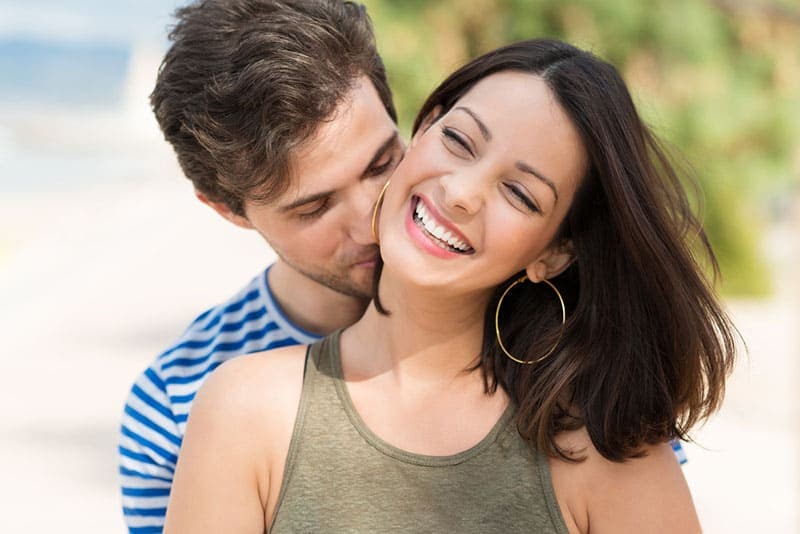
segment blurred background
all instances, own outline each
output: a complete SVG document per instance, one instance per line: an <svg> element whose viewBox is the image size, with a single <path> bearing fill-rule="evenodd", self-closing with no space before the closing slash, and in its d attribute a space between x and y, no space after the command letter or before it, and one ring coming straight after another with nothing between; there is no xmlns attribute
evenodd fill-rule
<svg viewBox="0 0 800 534"><path fill-rule="evenodd" d="M272 259L260 238L227 224L195 201L149 111L147 97L166 46L166 32L178 0L17 0L0 0L0 337L0 469L4 477L0 532L123 532L116 476L116 433L124 399L132 380L199 312L229 296ZM800 333L800 7L796 0L578 0L367 0L401 116L401 126L406 133L422 100L442 78L468 58L514 40L536 36L556 36L588 49L616 65L625 77L644 116L656 132L690 161L702 185L703 195L696 199L722 267L721 291L747 345L732 376L724 409L695 433L696 443L686 444L689 462L684 469L707 533L800 532Z"/></svg>

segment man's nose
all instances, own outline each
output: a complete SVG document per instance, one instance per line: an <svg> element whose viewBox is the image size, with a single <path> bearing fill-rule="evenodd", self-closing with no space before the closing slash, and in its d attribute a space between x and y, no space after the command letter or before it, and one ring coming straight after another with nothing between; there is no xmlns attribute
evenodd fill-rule
<svg viewBox="0 0 800 534"><path fill-rule="evenodd" d="M368 183L366 179L360 186L352 201L352 216L349 222L349 236L356 243L360 245L373 245L377 243L372 231L372 217L375 204L378 199L378 195L385 182L373 183Z"/></svg>

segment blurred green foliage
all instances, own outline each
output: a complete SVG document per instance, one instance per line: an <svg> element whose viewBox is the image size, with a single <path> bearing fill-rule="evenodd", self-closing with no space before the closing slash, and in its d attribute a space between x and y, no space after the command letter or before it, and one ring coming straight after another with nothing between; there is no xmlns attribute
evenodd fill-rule
<svg viewBox="0 0 800 534"><path fill-rule="evenodd" d="M363 0L370 12L395 95L402 129L408 133L415 114L428 94L446 75L470 58L507 43L533 37L556 37L587 49L616 66L624 76L644 117L662 139L675 147L694 166L705 197L698 200L707 230L722 267L724 292L739 295L762 295L770 290L770 278L760 245L761 232L771 217L770 208L797 189L800 163L800 8L795 2L775 0L655 0L647 3L639 0Z"/></svg>

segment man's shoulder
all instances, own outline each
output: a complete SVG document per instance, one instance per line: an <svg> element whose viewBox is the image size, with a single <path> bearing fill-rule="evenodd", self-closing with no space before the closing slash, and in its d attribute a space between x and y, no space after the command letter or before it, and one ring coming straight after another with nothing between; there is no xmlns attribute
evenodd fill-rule
<svg viewBox="0 0 800 534"><path fill-rule="evenodd" d="M157 406L162 414L171 418L183 430L194 397L209 374L226 361L238 356L282 347L312 343L317 339L297 328L286 319L273 299L266 281L266 269L228 299L204 312L193 321L172 345L162 352L138 378L133 388L132 396L158 399Z"/></svg>
<svg viewBox="0 0 800 534"><path fill-rule="evenodd" d="M198 316L172 346L158 356L133 384L126 401L120 427L119 446L119 465L126 522L129 527L160 532L174 472L192 404L200 387L220 364L237 356L278 347L294 346L307 342L301 330L296 336L291 324L280 313L267 288L265 271L228 299ZM270 355L276 361L259 364L260 358L253 358L254 363L245 365L246 371L259 371L276 373L270 380L297 375L299 356L292 357L284 350ZM254 383L248 378L243 385Z"/></svg>
<svg viewBox="0 0 800 534"><path fill-rule="evenodd" d="M314 341L314 337L293 326L283 315L273 300L266 281L267 270L261 273L235 294L225 301L199 315L187 328L174 344L158 356L153 368L165 381L167 385L187 383L204 375L232 357L291 345L306 344Z"/></svg>

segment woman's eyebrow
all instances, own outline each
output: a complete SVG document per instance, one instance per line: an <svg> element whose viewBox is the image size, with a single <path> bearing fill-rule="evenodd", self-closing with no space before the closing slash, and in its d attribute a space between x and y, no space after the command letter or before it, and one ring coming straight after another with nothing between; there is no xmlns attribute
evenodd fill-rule
<svg viewBox="0 0 800 534"><path fill-rule="evenodd" d="M551 189L555 198L556 204L558 200L558 193L554 183L544 175L540 172L531 166L521 161L516 161L516 167L521 171L530 174L537 178Z"/></svg>
<svg viewBox="0 0 800 534"><path fill-rule="evenodd" d="M477 114L468 108L463 106L459 106L453 109L456 110L463 111L473 118L477 125L482 135L486 141L491 141L492 137L491 133L484 123L482 121Z"/></svg>

